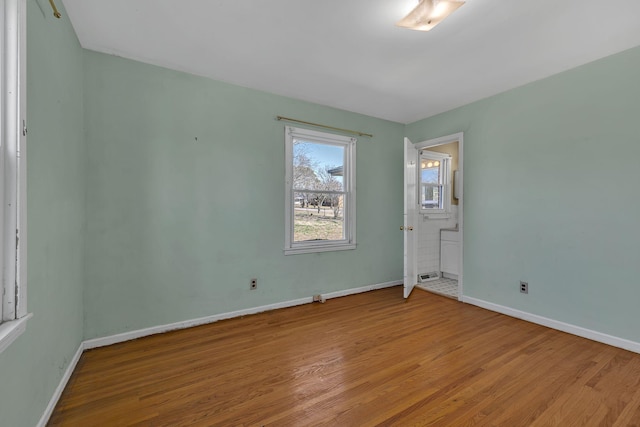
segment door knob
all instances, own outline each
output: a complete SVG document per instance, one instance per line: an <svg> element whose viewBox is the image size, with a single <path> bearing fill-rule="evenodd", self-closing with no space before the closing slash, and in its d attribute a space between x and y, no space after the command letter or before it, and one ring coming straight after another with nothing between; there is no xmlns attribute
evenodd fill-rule
<svg viewBox="0 0 640 427"><path fill-rule="evenodd" d="M403 231L404 229L404 227L402 226L400 226L400 230Z"/></svg>

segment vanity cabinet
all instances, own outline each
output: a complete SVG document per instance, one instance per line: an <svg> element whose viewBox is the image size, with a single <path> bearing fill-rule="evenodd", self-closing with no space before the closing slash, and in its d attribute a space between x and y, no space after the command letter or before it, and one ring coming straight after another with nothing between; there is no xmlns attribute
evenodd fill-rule
<svg viewBox="0 0 640 427"><path fill-rule="evenodd" d="M457 279L459 272L459 239L457 230L443 229L440 232L440 269L443 277L447 277Z"/></svg>

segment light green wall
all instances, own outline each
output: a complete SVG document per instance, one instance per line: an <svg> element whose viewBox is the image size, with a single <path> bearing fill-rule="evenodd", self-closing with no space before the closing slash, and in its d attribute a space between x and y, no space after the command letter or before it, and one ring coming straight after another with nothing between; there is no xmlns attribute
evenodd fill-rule
<svg viewBox="0 0 640 427"><path fill-rule="evenodd" d="M28 0L27 104L29 133L27 145L28 163L28 308L35 316L28 322L26 332L0 355L0 426L33 427L41 417L62 376L82 339L83 246L85 175L85 150L83 140L82 85L82 51L68 19L56 20L50 15L44 16L34 0Z"/></svg>
<svg viewBox="0 0 640 427"><path fill-rule="evenodd" d="M402 235L397 228L402 219L402 149L403 125L252 90L112 56L85 51L85 118L88 155L87 240L87 268L85 294L85 338L94 338L132 330L394 280L402 278ZM357 148L357 250L339 252L284 256L284 123L275 120L277 114L372 133L374 138L360 137ZM258 290L249 291L249 280L258 277Z"/></svg>
<svg viewBox="0 0 640 427"><path fill-rule="evenodd" d="M263 93L81 49L69 23L43 14L34 0L28 0L29 310L35 314L24 334L0 356L0 410L2 425L33 426L39 420L83 336L90 338L397 279L402 276L402 234L396 230L402 218L402 138L405 133L414 141L465 131L465 293L470 296L640 342L636 304L640 300L639 229L640 201L635 184L640 181L640 139L638 130L640 47L408 126ZM273 120L278 114L374 133L374 138L359 138L357 158L357 218L358 250L284 257L283 123ZM519 295L517 285L520 279L530 281L530 295ZM258 291L249 291L248 280L258 277Z"/></svg>
<svg viewBox="0 0 640 427"><path fill-rule="evenodd" d="M640 47L622 53L449 112L408 125L405 133L415 142L461 131L465 131L464 146L464 222L464 289L466 295L638 342L640 338L638 302L640 298L640 199L637 195L640 181ZM529 281L529 295L519 294L519 280Z"/></svg>

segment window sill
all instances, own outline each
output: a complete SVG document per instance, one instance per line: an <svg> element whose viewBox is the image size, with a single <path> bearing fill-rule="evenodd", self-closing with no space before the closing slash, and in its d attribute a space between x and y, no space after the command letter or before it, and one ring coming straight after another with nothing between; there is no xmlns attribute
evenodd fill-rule
<svg viewBox="0 0 640 427"><path fill-rule="evenodd" d="M430 219L439 219L437 220L450 219L453 215L449 212L432 212L434 213L426 212L421 212L421 214L425 220Z"/></svg>
<svg viewBox="0 0 640 427"><path fill-rule="evenodd" d="M26 329L26 323L34 315L30 313L21 318L16 320L4 322L5 323L0 324L0 354L11 345L10 344L18 338Z"/></svg>
<svg viewBox="0 0 640 427"><path fill-rule="evenodd" d="M284 254L287 255L324 252L334 251L351 250L356 249L356 244L343 244L341 245L337 245L317 246L315 247L309 246L293 248L288 248L284 249Z"/></svg>

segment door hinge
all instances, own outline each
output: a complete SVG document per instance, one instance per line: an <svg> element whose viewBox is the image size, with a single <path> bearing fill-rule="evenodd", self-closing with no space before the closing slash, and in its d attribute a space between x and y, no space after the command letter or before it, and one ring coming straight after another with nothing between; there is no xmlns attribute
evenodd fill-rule
<svg viewBox="0 0 640 427"><path fill-rule="evenodd" d="M26 125L26 121L24 119L22 122L23 128L22 130L23 136L27 136L28 130Z"/></svg>

